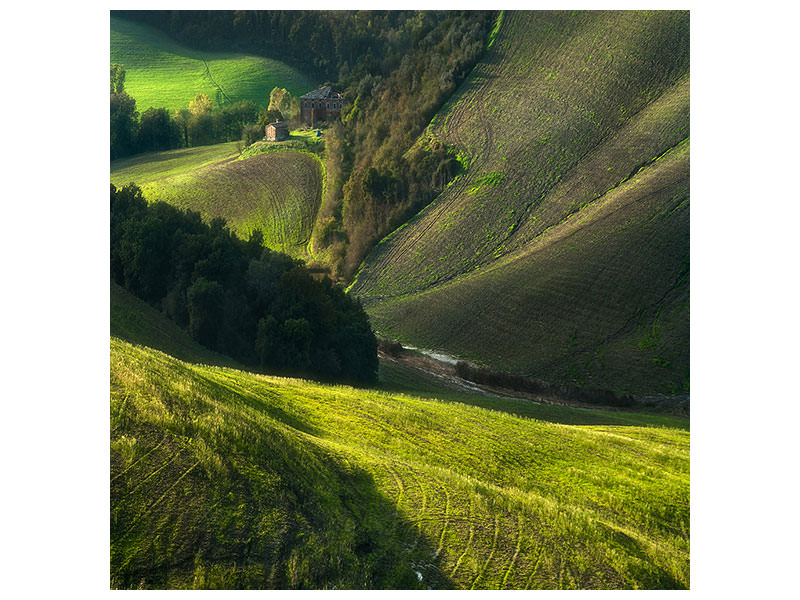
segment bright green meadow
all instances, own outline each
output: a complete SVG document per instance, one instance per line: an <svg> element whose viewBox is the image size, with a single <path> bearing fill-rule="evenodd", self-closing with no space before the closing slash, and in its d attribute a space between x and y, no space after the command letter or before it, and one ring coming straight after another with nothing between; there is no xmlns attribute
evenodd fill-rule
<svg viewBox="0 0 800 600"><path fill-rule="evenodd" d="M275 87L285 88L296 97L316 88L315 82L289 66L277 60L234 53L204 52L188 49L176 43L165 35L149 27L111 17L111 63L123 64L126 70L125 91L135 99L138 111L142 113L148 108L166 108L170 110L187 108L197 94L206 94L216 106L229 101L249 100L260 106L267 106L270 91Z"/></svg>
<svg viewBox="0 0 800 600"><path fill-rule="evenodd" d="M547 410L535 419L535 403L525 417L520 401L497 403L486 397L478 407L473 395L444 391L440 397L425 390L425 383L390 367L379 390L254 374L225 366L214 356L202 354L183 333L171 330L162 316L117 288L112 290L111 391L111 586L125 588L394 588L413 589L688 588L689 582L689 434L684 423L663 417L581 411L560 407L553 420L581 421L594 412L599 424L569 425L548 421ZM120 338L170 344L173 352L194 359L190 363ZM604 423L604 415L616 415L637 425ZM413 393L400 393L402 386L423 388Z"/></svg>

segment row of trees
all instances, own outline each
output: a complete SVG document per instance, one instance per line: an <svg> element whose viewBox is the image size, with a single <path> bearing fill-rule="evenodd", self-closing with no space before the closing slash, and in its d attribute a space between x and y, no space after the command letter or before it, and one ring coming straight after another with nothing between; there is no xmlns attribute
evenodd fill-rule
<svg viewBox="0 0 800 600"><path fill-rule="evenodd" d="M111 160L137 153L203 145L242 139L247 145L263 137L266 124L276 119L283 120L284 116L279 107L290 116L300 111L297 102L286 89L274 88L270 94L269 106L265 109L248 100L234 102L215 110L212 102L206 94L197 94L186 109L170 111L165 108L149 108L140 115L137 110L135 99L124 91L125 70L123 65L111 64L110 123L110 150Z"/></svg>
<svg viewBox="0 0 800 600"><path fill-rule="evenodd" d="M133 185L117 189L112 183L110 196L111 210L111 275L116 282L159 309L189 332L199 343L245 363L326 377L366 380L374 379L377 371L377 343L362 307L327 279L317 282L298 261L263 247L261 232L256 232L245 242L229 231L221 218L206 225L197 213L181 211L164 203L147 204L139 188Z"/></svg>
<svg viewBox="0 0 800 600"><path fill-rule="evenodd" d="M326 133L328 183L320 221L325 226L315 233L314 244L326 246L333 273L349 280L368 251L381 238L433 199L460 170L452 152L433 143L410 150L433 116L477 62L484 51L495 13L486 11L114 11L116 15L158 27L182 43L198 49L246 52L281 59L343 92L348 100L340 123Z"/></svg>

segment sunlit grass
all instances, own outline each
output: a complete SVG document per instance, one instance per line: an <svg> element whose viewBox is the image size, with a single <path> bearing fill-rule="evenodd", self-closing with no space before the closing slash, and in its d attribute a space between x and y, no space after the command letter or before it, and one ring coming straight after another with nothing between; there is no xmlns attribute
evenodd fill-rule
<svg viewBox="0 0 800 600"><path fill-rule="evenodd" d="M162 201L182 209L199 212L207 221L221 216L240 237L247 239L256 228L264 233L264 242L268 247L304 259L314 220L324 191L324 165L317 154L283 145L267 153L254 153L240 159L240 145L237 141L210 146L150 153L112 162L111 182L119 186L132 181L140 186L148 202ZM297 135L297 142L306 146L311 134Z"/></svg>
<svg viewBox="0 0 800 600"><path fill-rule="evenodd" d="M260 106L266 107L270 91L275 87L285 88L297 97L314 88L314 82L286 64L276 60L240 54L196 51L179 45L163 34L149 27L120 19L111 17L111 63L123 64L126 68L125 91L135 99L140 113L151 107L172 109L185 109L197 94L206 94L217 105L226 99L219 92L220 87L230 101L249 100Z"/></svg>
<svg viewBox="0 0 800 600"><path fill-rule="evenodd" d="M112 546L112 576L118 585L196 585L199 572L229 573L230 579L211 580L254 586L437 587L487 588L688 587L688 432L670 428L560 425L455 402L389 392L256 375L231 369L183 363L161 353L112 339L111 370L112 410L112 528ZM353 561L334 574L327 570L336 553ZM377 568L388 551L399 552L392 571ZM266 555L247 553L250 547L265 549ZM187 516L172 522L178 512Z"/></svg>

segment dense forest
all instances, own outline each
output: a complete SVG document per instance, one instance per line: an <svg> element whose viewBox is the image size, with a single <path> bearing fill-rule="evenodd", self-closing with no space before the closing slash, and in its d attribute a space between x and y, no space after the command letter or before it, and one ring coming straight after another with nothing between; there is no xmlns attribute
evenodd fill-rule
<svg viewBox="0 0 800 600"><path fill-rule="evenodd" d="M334 276L350 280L370 247L439 194L461 167L453 151L430 140L414 145L432 117L483 54L496 14L488 11L113 11L113 15L159 28L180 43L196 49L212 51L237 51L280 59L342 92L348 101L339 122L332 124L326 134L328 185L321 209L321 227L314 234L314 247L329 257L329 267ZM196 144L233 139L251 129L259 111L253 106L234 105L210 112L202 119L188 109L169 128L172 143ZM142 125L135 139L123 140L124 152L157 149L161 139ZM112 121L127 121L132 132L135 109L125 104L125 93L114 95L112 82ZM151 108L142 117L142 123L168 117Z"/></svg>
<svg viewBox="0 0 800 600"><path fill-rule="evenodd" d="M209 348L232 357L243 363L322 377L339 377L352 380L372 380L377 374L377 343L362 307L327 279L316 281L299 261L263 247L261 234L257 230L248 241L240 240L227 229L222 218L205 224L198 213L181 211L160 201L148 206L138 187L131 185L117 189L112 183L110 192L111 220L110 262L112 279L186 328L194 339Z"/></svg>

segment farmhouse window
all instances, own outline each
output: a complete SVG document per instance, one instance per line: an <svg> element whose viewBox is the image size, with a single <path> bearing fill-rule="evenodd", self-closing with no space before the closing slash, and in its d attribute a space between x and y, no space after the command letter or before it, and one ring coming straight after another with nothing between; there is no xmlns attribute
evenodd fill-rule
<svg viewBox="0 0 800 600"><path fill-rule="evenodd" d="M330 107L330 103L326 103L326 108L329 109Z"/></svg>

